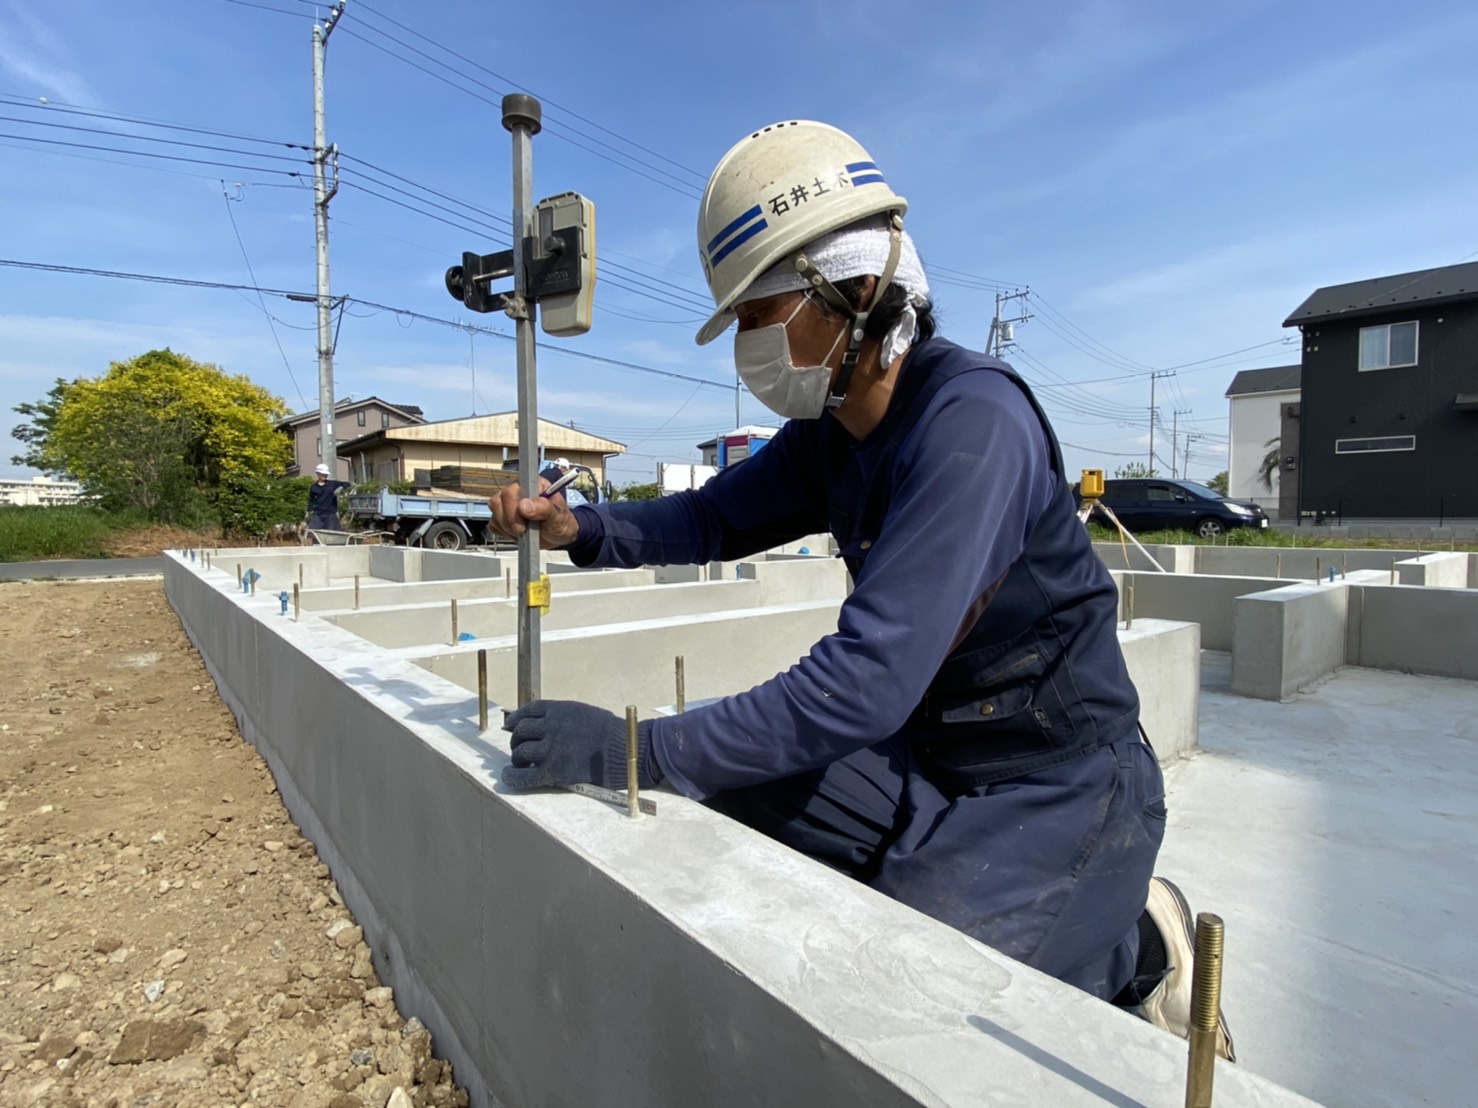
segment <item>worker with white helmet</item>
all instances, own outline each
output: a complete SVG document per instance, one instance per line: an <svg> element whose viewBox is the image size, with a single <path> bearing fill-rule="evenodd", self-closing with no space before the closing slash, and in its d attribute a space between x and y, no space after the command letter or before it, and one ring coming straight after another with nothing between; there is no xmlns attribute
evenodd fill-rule
<svg viewBox="0 0 1478 1108"><path fill-rule="evenodd" d="M498 525L514 536L536 519L544 546L566 548L576 565L609 567L735 560L827 528L854 578L837 627L792 668L747 692L640 726L639 782L668 784L1034 967L1185 1035L1189 1024L1190 914L1176 887L1151 875L1166 821L1161 771L1138 726L1138 700L1116 639L1117 590L1081 526L1052 428L1026 385L1005 363L938 338L925 270L902 222L907 206L863 147L841 130L799 120L760 129L729 150L713 173L700 204L698 246L716 310L697 335L706 344L736 322L735 366L751 393L788 421L764 450L694 490L648 502L575 509L510 488L492 505ZM509 715L513 757L502 778L511 787L626 782L623 722L607 711L574 701L537 701Z"/></svg>
<svg viewBox="0 0 1478 1108"><path fill-rule="evenodd" d="M315 468L314 482L309 486L307 508L308 527L317 530L342 530L338 511L338 493L350 487L350 482L331 480L329 466L320 462Z"/></svg>

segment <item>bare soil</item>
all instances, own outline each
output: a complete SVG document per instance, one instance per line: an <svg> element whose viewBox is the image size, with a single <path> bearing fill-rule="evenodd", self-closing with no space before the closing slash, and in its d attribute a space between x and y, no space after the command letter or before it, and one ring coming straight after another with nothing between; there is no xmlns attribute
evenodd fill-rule
<svg viewBox="0 0 1478 1108"><path fill-rule="evenodd" d="M468 1104L424 1027L398 1013L391 991L376 980L369 949L328 872L284 808L265 763L244 740L155 580L78 583L31 582L0 585L0 969L0 1108L163 1108L175 1105L254 1105L290 1108L438 1108Z"/></svg>

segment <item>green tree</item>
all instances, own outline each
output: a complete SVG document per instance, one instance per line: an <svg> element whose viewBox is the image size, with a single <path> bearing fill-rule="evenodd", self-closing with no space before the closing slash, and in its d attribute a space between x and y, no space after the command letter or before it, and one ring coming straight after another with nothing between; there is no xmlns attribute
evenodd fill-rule
<svg viewBox="0 0 1478 1108"><path fill-rule="evenodd" d="M291 450L287 439L275 430L275 422L287 412L282 400L245 378L165 349L152 351L126 362L115 362L101 378L58 381L45 400L15 408L32 421L13 432L28 450L17 462L73 477L108 510L140 510L152 521L196 523L224 483L266 476L284 469Z"/></svg>
<svg viewBox="0 0 1478 1108"><path fill-rule="evenodd" d="M1222 471L1217 474L1205 482L1206 485L1223 496L1227 496L1229 487L1229 475L1228 471Z"/></svg>
<svg viewBox="0 0 1478 1108"><path fill-rule="evenodd" d="M1137 462L1131 462L1117 468L1114 474L1115 478L1150 478L1159 476L1158 470L1145 463Z"/></svg>
<svg viewBox="0 0 1478 1108"><path fill-rule="evenodd" d="M25 444L25 454L11 456L12 464L54 472L58 472L48 466L45 454L45 446L54 427L67 384L63 379L58 378L46 398L35 403L21 403L13 409L16 413L28 417L30 421L14 428L11 433L15 439Z"/></svg>
<svg viewBox="0 0 1478 1108"><path fill-rule="evenodd" d="M656 481L649 483L631 483L615 489L612 500L634 501L656 499L660 494Z"/></svg>

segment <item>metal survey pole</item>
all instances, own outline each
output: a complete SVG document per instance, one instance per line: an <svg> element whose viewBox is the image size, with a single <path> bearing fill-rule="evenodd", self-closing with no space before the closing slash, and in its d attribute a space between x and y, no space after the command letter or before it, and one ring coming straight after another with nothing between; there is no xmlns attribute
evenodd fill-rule
<svg viewBox="0 0 1478 1108"><path fill-rule="evenodd" d="M535 324L535 304L528 296L529 284L526 257L521 244L533 234L532 138L541 128L541 106L535 98L524 94L508 94L502 100L503 124L512 134L513 174L513 258L514 294L505 310L516 319L516 347L519 454L519 482L525 497L538 495L538 435ZM531 604L530 589L539 578L539 525L531 522L519 539L518 558L519 585L518 618L517 707L540 697L540 609Z"/></svg>

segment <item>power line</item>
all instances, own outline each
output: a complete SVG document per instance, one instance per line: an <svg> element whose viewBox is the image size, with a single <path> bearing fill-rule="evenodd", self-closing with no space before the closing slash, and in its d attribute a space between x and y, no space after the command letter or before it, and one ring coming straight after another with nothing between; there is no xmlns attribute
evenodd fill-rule
<svg viewBox="0 0 1478 1108"><path fill-rule="evenodd" d="M232 283L180 278L0 258L0 266L36 271L132 280L150 283L231 291L257 292L300 302L315 302L316 296L310 293ZM539 341L536 347L563 356L660 377L733 392L734 384L664 370ZM350 296L337 297L339 304L355 304L399 317L492 336L512 342L516 337L500 331Z"/></svg>
<svg viewBox="0 0 1478 1108"><path fill-rule="evenodd" d="M275 344L294 387L305 409L309 406L292 369L274 325L272 315L268 310L262 293L257 292L259 306L266 319ZM231 208L232 200L226 189L225 181L221 181L222 193L231 226L253 284L257 284L253 268Z"/></svg>
<svg viewBox="0 0 1478 1108"><path fill-rule="evenodd" d="M542 105L572 117L689 175L701 183L706 181L705 175L622 135L510 79L455 51L379 11L370 4L359 2L357 7L425 42L469 65L521 91L538 96ZM312 2L312 0L300 0L300 2Z"/></svg>
<svg viewBox="0 0 1478 1108"><path fill-rule="evenodd" d="M700 192L696 187L679 182L668 174L665 179L654 174L666 172L651 166L653 174L616 159L629 157L617 151L605 154L573 138L557 124L550 122L545 125L546 132L617 166L644 178L655 184L691 198L696 198ZM501 100L495 100L409 59L385 46L347 28L341 28L342 32L398 60L455 89L464 96L471 96L501 110ZM389 39L404 49L410 50L449 70L467 82L490 88L482 82L446 63L430 57L423 52L370 25L364 24L365 29Z"/></svg>
<svg viewBox="0 0 1478 1108"><path fill-rule="evenodd" d="M499 241L511 241L511 219L360 158L345 154L342 158L457 206L453 208L427 200L360 169L350 170L382 189L388 189L408 199L400 202L350 179L343 182L373 197L470 234L492 233ZM659 277L650 276L630 266L606 260L601 276L613 287L688 313L680 320L649 320L655 322L678 324L706 317L710 306L701 294ZM301 144L91 110L73 106L36 105L0 99L14 107L36 107L94 118L309 151L309 147ZM136 135L59 123L0 116L30 126L83 131L137 141L162 143L238 154L245 157L298 162L297 158L205 144L195 144L148 135ZM96 146L84 148L173 160L166 155L129 149ZM416 205L422 204L462 220L458 223ZM287 175L305 182L306 174L292 173ZM51 141L23 135L21 141ZM269 167L256 167L265 172L283 172ZM207 163L232 168L228 163ZM469 213L485 217L489 224Z"/></svg>

